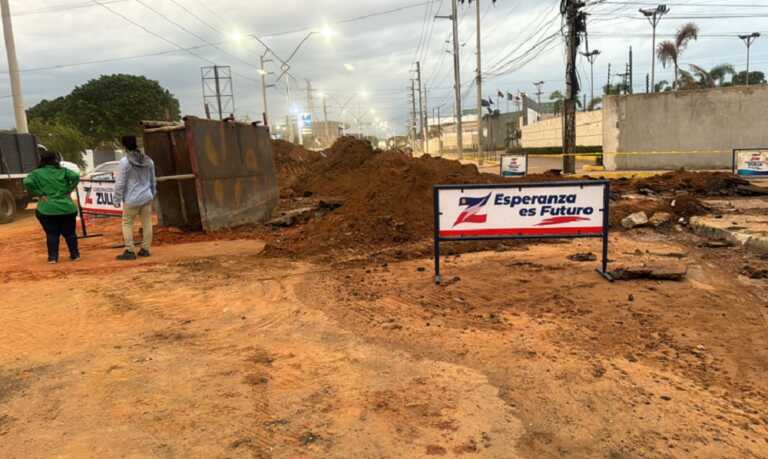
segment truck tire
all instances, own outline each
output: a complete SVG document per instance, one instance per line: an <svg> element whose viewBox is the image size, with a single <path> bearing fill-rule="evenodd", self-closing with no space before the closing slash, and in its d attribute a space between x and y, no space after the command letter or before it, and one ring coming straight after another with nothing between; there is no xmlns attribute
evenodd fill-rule
<svg viewBox="0 0 768 459"><path fill-rule="evenodd" d="M16 200L17 213L19 211L21 211L26 210L31 202L33 202L28 198L23 198L25 199Z"/></svg>
<svg viewBox="0 0 768 459"><path fill-rule="evenodd" d="M17 211L16 204L13 194L8 190L4 189L0 189L0 224L4 224L11 223L14 219Z"/></svg>

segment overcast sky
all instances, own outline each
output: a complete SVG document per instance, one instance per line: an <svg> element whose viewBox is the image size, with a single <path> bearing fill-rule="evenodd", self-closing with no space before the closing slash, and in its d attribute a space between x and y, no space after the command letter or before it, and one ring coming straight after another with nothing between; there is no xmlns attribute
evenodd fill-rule
<svg viewBox="0 0 768 459"><path fill-rule="evenodd" d="M329 119L340 119L340 106L348 101L348 116L358 116L371 123L377 117L397 133L405 132L408 91L415 60L421 60L429 107L441 106L441 113L452 113L452 57L449 53L450 21L432 17L450 14L450 0L364 0L216 0L10 0L26 106L67 94L76 86L104 74L131 73L157 80L180 99L183 113L200 116L204 113L200 67L214 64L232 65L237 117L258 120L261 116L259 57L265 49L250 35L260 36L281 59L286 59L310 30L332 31L332 35L312 34L290 63L292 77L286 77L268 92L272 118L283 118L290 110L305 111L307 103L306 80L310 79L314 88L328 95ZM559 0L499 0L495 6L488 0L481 0L483 32L483 66L488 72L484 95L494 95L499 91L535 93L532 81L545 80L544 96L564 86L563 41L559 35L541 44L541 40L560 31ZM708 68L721 63L733 63L740 71L746 66L746 48L735 34L759 31L768 34L768 0L677 0L669 3L671 12L659 25L660 40L667 39L681 24L692 20L700 26L702 37L688 48L682 60ZM645 76L651 69L651 26L636 12L639 7L650 7L651 3L616 1L591 6L589 47L602 52L595 65L596 94L605 83L610 62L616 74L624 71L630 45L635 51L635 91L645 90ZM465 108L474 108L475 90L470 86L475 68L475 5L459 5L462 78ZM14 125L5 53L1 53L0 129ZM752 69L765 71L768 64L768 35L752 45ZM589 93L589 65L580 57L579 70L585 92ZM657 80L672 78L672 71L657 65ZM195 48L195 56L176 47ZM127 21L125 17L142 25L147 31ZM280 74L279 65L267 69ZM287 95L286 82L290 85L291 101Z"/></svg>

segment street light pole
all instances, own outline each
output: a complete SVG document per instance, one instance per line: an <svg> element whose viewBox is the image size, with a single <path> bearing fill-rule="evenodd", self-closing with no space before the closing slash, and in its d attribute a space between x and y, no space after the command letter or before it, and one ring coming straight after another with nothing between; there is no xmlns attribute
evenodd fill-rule
<svg viewBox="0 0 768 459"><path fill-rule="evenodd" d="M654 9L639 9L640 13L644 15L649 21L653 28L652 49L652 62L651 83L651 87L654 93L655 91L655 72L656 50L656 32L657 26L663 16L669 12L667 5L659 5Z"/></svg>
<svg viewBox="0 0 768 459"><path fill-rule="evenodd" d="M755 40L761 36L761 34L757 32L747 35L739 35L739 37L745 44L747 48L747 56L746 79L746 85L749 86L750 82L749 83L750 74L749 76L750 70L750 53L751 47Z"/></svg>
<svg viewBox="0 0 768 459"><path fill-rule="evenodd" d="M586 57L590 64L591 90L591 97L590 104L595 100L594 85L594 63L597 57L602 53L598 50L594 50L587 53L582 52L581 54ZM586 105L585 108L586 111Z"/></svg>
<svg viewBox="0 0 768 459"><path fill-rule="evenodd" d="M12 94L16 125L16 133L25 134L29 133L26 114L24 106L20 75L15 48L15 44L10 9L8 0L0 0L0 11L2 14L3 29L7 55Z"/></svg>

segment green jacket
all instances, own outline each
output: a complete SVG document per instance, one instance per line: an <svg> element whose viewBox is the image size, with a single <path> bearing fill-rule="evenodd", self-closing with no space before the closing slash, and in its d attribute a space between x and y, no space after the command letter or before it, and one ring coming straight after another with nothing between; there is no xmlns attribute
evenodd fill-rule
<svg viewBox="0 0 768 459"><path fill-rule="evenodd" d="M23 181L25 187L32 196L48 198L38 201L37 210L40 214L53 216L75 214L78 210L71 197L72 192L79 182L80 178L75 172L62 167L47 165L31 172Z"/></svg>

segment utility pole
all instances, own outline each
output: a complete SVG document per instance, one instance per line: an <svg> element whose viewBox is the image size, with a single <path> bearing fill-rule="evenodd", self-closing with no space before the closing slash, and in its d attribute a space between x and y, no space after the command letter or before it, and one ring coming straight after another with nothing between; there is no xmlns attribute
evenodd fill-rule
<svg viewBox="0 0 768 459"><path fill-rule="evenodd" d="M611 68L611 63L609 63L608 66L608 71L606 87L604 91L605 95L610 94L611 80L612 75Z"/></svg>
<svg viewBox="0 0 768 459"><path fill-rule="evenodd" d="M421 69L420 62L416 61L416 74L418 101L418 112L420 129L420 133L419 138L422 142L422 148L426 137L424 129L425 125L424 120L424 113L423 109L424 105L423 100L422 90Z"/></svg>
<svg viewBox="0 0 768 459"><path fill-rule="evenodd" d="M648 74L646 74L646 93L650 93L650 75Z"/></svg>
<svg viewBox="0 0 768 459"><path fill-rule="evenodd" d="M330 147L331 140L330 129L328 122L327 107L327 95L324 94L322 98L323 106L324 133L326 145L327 143Z"/></svg>
<svg viewBox="0 0 768 459"><path fill-rule="evenodd" d="M458 28L458 0L451 0L452 8L452 14L449 16L436 16L436 18L449 19L452 21L453 47L454 73L454 79L455 99L454 108L456 116L456 129L457 139L458 159L463 159L463 132L462 119L461 96L461 85L459 45Z"/></svg>
<svg viewBox="0 0 768 459"><path fill-rule="evenodd" d="M12 26L12 19L8 0L0 0L0 11L2 15L3 30L6 48L13 103L16 123L16 133L25 134L29 133L26 112L25 112L19 68L15 47L15 41Z"/></svg>
<svg viewBox="0 0 768 459"><path fill-rule="evenodd" d="M587 47L587 52L580 53L586 58L590 64L590 77L591 81L590 85L591 93L591 98L590 102L595 100L594 83L594 64L597 57L602 53L598 50L589 51Z"/></svg>
<svg viewBox="0 0 768 459"><path fill-rule="evenodd" d="M536 91L537 99L537 104L540 106L541 104L541 96L543 93L542 88L544 84L544 81L539 81L533 83L537 88L537 93ZM539 109L540 111L540 107L539 106Z"/></svg>
<svg viewBox="0 0 768 459"><path fill-rule="evenodd" d="M477 112L478 140L477 151L479 164L483 165L484 160L483 149L483 130L482 97L482 60L481 53L482 49L481 28L481 9L480 0L475 0L476 6L476 23L477 61L476 75L477 95Z"/></svg>
<svg viewBox="0 0 768 459"><path fill-rule="evenodd" d="M213 69L214 71L215 85L217 105L220 119L221 121L223 118L223 113L221 93L219 67L215 65Z"/></svg>
<svg viewBox="0 0 768 459"><path fill-rule="evenodd" d="M655 93L655 72L656 50L656 29L662 17L669 12L669 8L665 5L662 4L653 9L641 9L638 11L647 18L653 29L652 40L652 60L651 83L651 87Z"/></svg>
<svg viewBox="0 0 768 459"><path fill-rule="evenodd" d="M272 62L272 59L264 59L269 51L265 51L265 52L260 58L260 68L259 72L261 76L262 99L263 103L263 121L265 126L269 127L269 121L270 119L268 109L267 88L275 85L267 85L266 80L268 73L265 68L265 63Z"/></svg>
<svg viewBox="0 0 768 459"><path fill-rule="evenodd" d="M747 48L747 56L746 79L746 85L749 86L750 82L749 83L750 74L749 76L750 68L750 53L751 47L755 40L761 36L761 34L757 32L747 35L739 35L739 37L745 44Z"/></svg>
<svg viewBox="0 0 768 459"><path fill-rule="evenodd" d="M634 89L633 66L633 53L632 46L630 46L629 49L629 59L628 68L629 94L633 94L634 93Z"/></svg>
<svg viewBox="0 0 768 459"><path fill-rule="evenodd" d="M424 152L429 154L429 114L427 94L427 88L428 87L424 86L423 91L423 102L424 100L423 119L425 128L424 133Z"/></svg>
<svg viewBox="0 0 768 459"><path fill-rule="evenodd" d="M575 150L576 138L576 101L578 97L579 89L576 67L576 63L578 44L578 34L585 31L585 15L579 10L586 5L578 0L566 0L564 11L568 28L567 43L566 90L564 104L563 153L563 171L566 175L575 173L575 158L573 154Z"/></svg>
<svg viewBox="0 0 768 459"><path fill-rule="evenodd" d="M416 131L417 127L416 116L416 107L415 84L415 80L411 79L411 89L410 87L411 95L411 102L412 108L410 120L411 120L411 142L412 150L415 150L415 144L417 135Z"/></svg>
<svg viewBox="0 0 768 459"><path fill-rule="evenodd" d="M437 110L437 118L438 140L438 155L442 157L443 151L442 145L443 147L442 138L442 127L440 113L440 108L438 105Z"/></svg>

